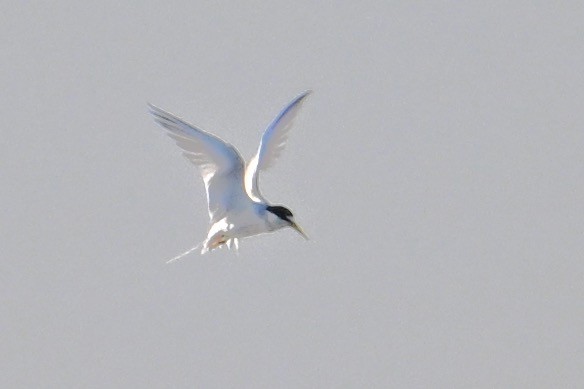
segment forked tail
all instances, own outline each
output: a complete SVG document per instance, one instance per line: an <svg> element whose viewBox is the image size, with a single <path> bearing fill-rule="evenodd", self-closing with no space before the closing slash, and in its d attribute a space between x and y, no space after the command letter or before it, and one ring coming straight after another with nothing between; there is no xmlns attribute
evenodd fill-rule
<svg viewBox="0 0 584 389"><path fill-rule="evenodd" d="M175 257L171 259L166 262L168 264L176 261L187 255L196 250L205 242L200 242L200 243L190 249Z"/></svg>
<svg viewBox="0 0 584 389"><path fill-rule="evenodd" d="M230 251L233 247L238 255L239 253L239 239L235 238L230 239L226 240L211 241L207 239L179 255L167 261L166 263L169 264L178 260L196 250L202 246L201 254L205 254L208 252L226 245Z"/></svg>

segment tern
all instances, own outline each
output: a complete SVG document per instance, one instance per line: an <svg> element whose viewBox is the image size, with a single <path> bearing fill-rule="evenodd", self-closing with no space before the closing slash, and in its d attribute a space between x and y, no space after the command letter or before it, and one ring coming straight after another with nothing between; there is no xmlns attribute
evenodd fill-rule
<svg viewBox="0 0 584 389"><path fill-rule="evenodd" d="M202 254L223 246L238 248L240 239L260 234L271 232L290 226L306 239L309 239L300 226L295 222L293 214L287 207L280 205L272 205L261 193L259 187L259 174L272 166L283 150L294 119L305 99L312 91L305 91L286 105L264 131L256 154L247 164L234 146L220 138L197 127L168 112L149 103L148 107L156 122L160 125L182 150L184 156L198 168L204 182L207 196L210 225L207 237L202 243L169 261L173 261L193 251L202 245Z"/></svg>

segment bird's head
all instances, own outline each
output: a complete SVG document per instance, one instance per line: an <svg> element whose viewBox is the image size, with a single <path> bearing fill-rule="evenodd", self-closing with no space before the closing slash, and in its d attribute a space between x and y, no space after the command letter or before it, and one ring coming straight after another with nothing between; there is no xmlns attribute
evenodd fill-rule
<svg viewBox="0 0 584 389"><path fill-rule="evenodd" d="M272 225L274 225L276 228L291 227L297 231L301 235L308 240L308 237L301 228L302 227L298 226L294 220L294 217L291 211L287 208L283 206L267 206L266 209L269 213L269 219Z"/></svg>

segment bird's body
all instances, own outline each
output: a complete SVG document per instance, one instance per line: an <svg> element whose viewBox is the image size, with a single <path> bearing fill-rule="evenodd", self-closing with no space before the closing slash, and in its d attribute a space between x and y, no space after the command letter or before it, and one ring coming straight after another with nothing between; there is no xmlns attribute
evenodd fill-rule
<svg viewBox="0 0 584 389"><path fill-rule="evenodd" d="M311 91L300 95L285 107L264 132L258 151L247 165L235 147L212 134L208 133L153 105L149 105L151 113L159 124L168 131L169 135L183 151L186 158L199 167L206 188L210 221L210 226L207 238L203 243L202 254L224 245L237 248L241 239L247 237L277 230L284 227L292 227L305 237L307 237L295 222L292 214L286 207L270 205L259 190L259 172L271 166L282 150L293 120L304 99Z"/></svg>
<svg viewBox="0 0 584 389"><path fill-rule="evenodd" d="M212 222L204 245L203 250L207 251L219 247L222 243L238 245L239 239L271 231L268 227L264 218L265 212L265 206L260 203L256 203L252 201L247 202L231 209L231 212L223 218L215 222Z"/></svg>

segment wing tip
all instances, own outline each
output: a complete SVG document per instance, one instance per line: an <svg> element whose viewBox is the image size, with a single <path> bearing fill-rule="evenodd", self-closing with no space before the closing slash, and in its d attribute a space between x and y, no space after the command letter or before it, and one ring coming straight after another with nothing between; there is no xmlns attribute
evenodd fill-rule
<svg viewBox="0 0 584 389"><path fill-rule="evenodd" d="M161 117L163 113L164 114L169 114L163 110L155 105L147 101L148 113L156 117Z"/></svg>
<svg viewBox="0 0 584 389"><path fill-rule="evenodd" d="M312 89L308 89L303 92L297 97L297 101L303 100L305 98L313 93L313 91Z"/></svg>

